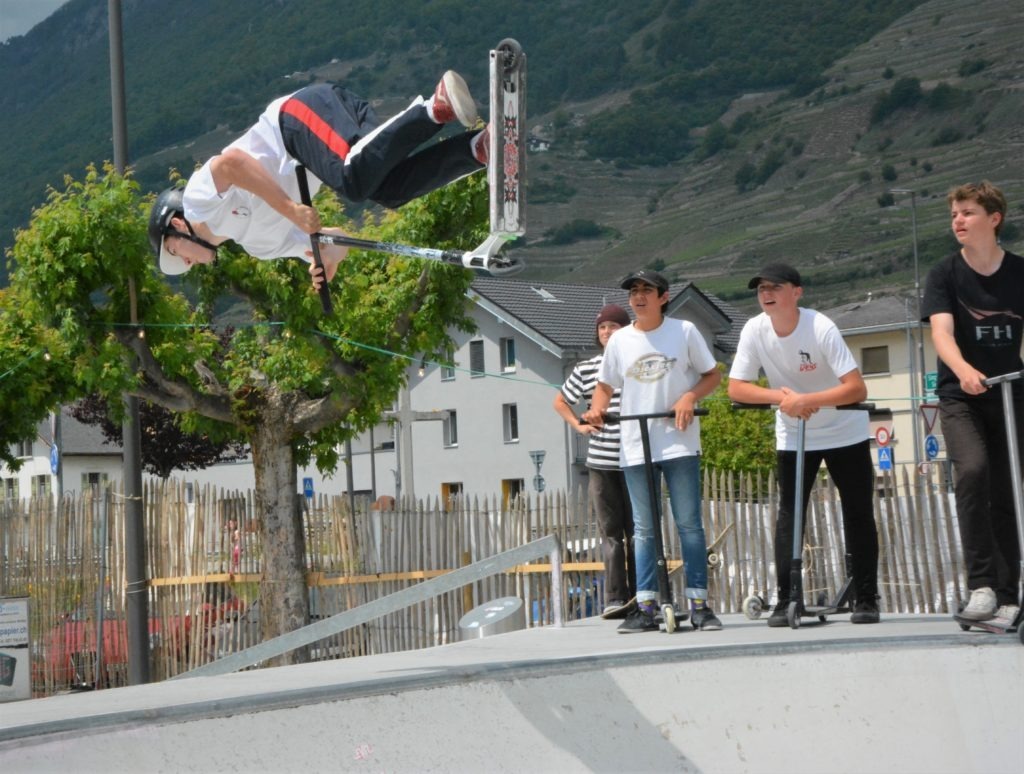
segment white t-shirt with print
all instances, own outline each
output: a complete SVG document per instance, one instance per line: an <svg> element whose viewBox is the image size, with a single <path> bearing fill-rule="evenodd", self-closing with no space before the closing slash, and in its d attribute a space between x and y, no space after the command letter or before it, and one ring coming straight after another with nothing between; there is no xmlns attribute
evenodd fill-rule
<svg viewBox="0 0 1024 774"><path fill-rule="evenodd" d="M716 362L700 332L691 322L666 317L660 326L652 331L641 331L633 324L620 329L609 339L598 375L599 381L621 390L620 406L622 415L631 415L666 412L708 372L716 367ZM652 457L655 462L700 453L700 424L696 418L685 431L677 431L673 418L648 420ZM623 466L644 464L644 459L639 421L622 422L620 456Z"/></svg>
<svg viewBox="0 0 1024 774"><path fill-rule="evenodd" d="M310 237L256 195L233 185L221 195L217 190L208 161L191 176L184 190L183 199L185 218L191 222L203 222L217 236L235 241L254 257L265 259L297 257L310 261L306 253L310 248ZM298 163L285 149L279 122L280 108L290 95L271 102L254 126L227 147L240 149L256 159L294 201L300 200L296 171ZM311 197L320 189L321 180L306 171Z"/></svg>
<svg viewBox="0 0 1024 774"><path fill-rule="evenodd" d="M857 363L834 323L827 317L813 310L800 308L798 325L791 334L782 338L775 333L770 319L764 312L748 320L741 333L736 354L730 372L730 378L754 382L759 376L759 368L763 370L772 389L786 387L801 393L817 392L840 385L839 377L857 369ZM845 447L868 439L868 414L864 411L842 411L831 408L822 408L806 422L805 447L808 451ZM798 446L798 420L776 410L776 449L795 451Z"/></svg>

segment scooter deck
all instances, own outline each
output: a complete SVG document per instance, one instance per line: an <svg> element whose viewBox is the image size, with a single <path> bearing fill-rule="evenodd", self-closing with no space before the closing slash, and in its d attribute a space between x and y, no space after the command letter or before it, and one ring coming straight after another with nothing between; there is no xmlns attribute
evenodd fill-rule
<svg viewBox="0 0 1024 774"><path fill-rule="evenodd" d="M1001 634L1012 634L1017 632L1018 627L1015 621L1006 626L992 619L981 621L966 618L954 613L953 618L963 631L968 631L972 629L976 629L992 633Z"/></svg>
<svg viewBox="0 0 1024 774"><path fill-rule="evenodd" d="M526 56L517 40L508 38L501 41L490 53L490 111L491 127L488 178L490 193L490 226L492 235L500 234L510 239L525 234L526 125Z"/></svg>

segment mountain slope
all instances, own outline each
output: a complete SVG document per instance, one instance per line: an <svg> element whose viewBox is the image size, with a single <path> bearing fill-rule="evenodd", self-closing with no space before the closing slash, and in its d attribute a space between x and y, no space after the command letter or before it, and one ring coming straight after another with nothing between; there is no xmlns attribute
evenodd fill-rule
<svg viewBox="0 0 1024 774"><path fill-rule="evenodd" d="M1017 159L994 163L1013 149L1005 117L1018 112L1021 65L1011 40L1021 38L1021 13L996 0L977 2L967 21L950 0L783 1L754 5L738 0L639 0L627 6L608 0L502 3L465 1L347 0L341 13L333 0L251 0L241 3L178 0L172 17L158 0L123 0L130 154L144 189L163 187L169 166L185 170L215 152L257 116L267 100L313 79L337 79L377 98L385 116L428 87L448 65L463 70L483 103L487 49L505 35L519 38L529 56L530 122L534 135L552 140L551 151L530 157L527 277L604 282L636 264L664 265L678 279L694 279L725 298L746 299L732 273L743 273L764 258L784 256L803 265L833 267L810 275L820 287L852 285L841 273L854 270L906 284L910 251L906 212L880 210L875 199L893 184L880 180L882 166L892 163L899 176L894 184L930 190L918 200L924 236L934 237L934 196L960 175L975 177L1012 169ZM9 246L12 227L23 225L49 185L111 155L105 4L75 0L27 36L0 46L0 131L9 140L0 156L0 245ZM980 93L956 118L919 105L869 125L874 100L907 76L919 78L926 94L941 80ZM961 133L964 144L930 147L939 128ZM964 60L985 60L981 70L962 78L957 70ZM756 179L741 192L734 181L747 164ZM1012 175L1000 180L1014 195ZM578 240L590 230L605 236Z"/></svg>

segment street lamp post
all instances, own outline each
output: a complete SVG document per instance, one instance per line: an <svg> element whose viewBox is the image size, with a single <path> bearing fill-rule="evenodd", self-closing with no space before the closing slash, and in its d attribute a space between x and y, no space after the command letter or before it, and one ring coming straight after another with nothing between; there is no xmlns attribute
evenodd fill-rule
<svg viewBox="0 0 1024 774"><path fill-rule="evenodd" d="M916 192L910 189L898 188L889 189L890 194L910 194L911 200L912 241L914 274L914 295L917 333L916 340L919 381L912 376L913 391L912 398L912 404L915 439L917 443L919 432L919 414L918 407L919 401L926 393L926 377L927 369L924 352L924 334L921 310L921 290L916 209ZM915 452L916 462L920 462L919 455ZM915 443L915 449L919 444Z"/></svg>

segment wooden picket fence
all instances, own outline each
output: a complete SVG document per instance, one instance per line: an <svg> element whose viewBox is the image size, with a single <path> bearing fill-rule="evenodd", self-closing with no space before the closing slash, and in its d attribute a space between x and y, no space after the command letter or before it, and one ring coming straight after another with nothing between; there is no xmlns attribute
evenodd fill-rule
<svg viewBox="0 0 1024 774"><path fill-rule="evenodd" d="M360 504L353 513L345 496L300 498L303 512L312 616L325 618L547 534L555 534L566 547L562 589L552 590L547 562L521 566L319 642L310 652L315 660L424 648L459 640L459 619L478 604L508 595L524 599L528 627L551 624L552 593L559 593L570 619L598 614L604 603L600 537L581 493L554 492L524 497L504 505L498 497L404 502L385 512ZM84 685L119 686L127 683L125 631L124 500L119 492L109 491L97 497L0 503L0 596L29 596L34 695L46 695ZM260 510L252 492L228 492L207 486L188 503L183 482L148 484L144 492L153 680L165 679L260 641L258 588L262 578ZM904 470L878 477L874 511L879 532L881 603L884 612L949 612L965 594L955 514L942 469L935 466L924 479ZM708 470L704 476L704 520L709 544L719 537L719 562L709 569L710 604L720 613L737 613L751 594L774 601L773 534L777 496L775 479ZM817 480L808 508L804 557L806 598L834 597L846 577L839 499L827 475ZM670 567L681 557L678 534L669 520L662 528ZM97 664L96 638L102 612L105 663ZM675 594L682 595L682 573L674 577Z"/></svg>

